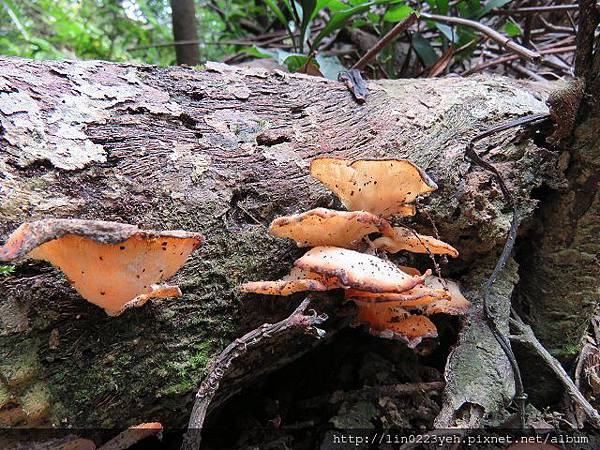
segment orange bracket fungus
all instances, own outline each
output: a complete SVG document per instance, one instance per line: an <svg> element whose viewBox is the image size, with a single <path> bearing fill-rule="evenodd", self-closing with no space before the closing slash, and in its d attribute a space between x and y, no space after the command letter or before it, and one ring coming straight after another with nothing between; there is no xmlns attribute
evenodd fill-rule
<svg viewBox="0 0 600 450"><path fill-rule="evenodd" d="M415 207L412 203L416 200L418 195L428 193L437 189L437 185L420 169L413 163L407 160L360 160L354 161L332 158L318 158L311 161L310 172L312 176L322 182L338 196L346 208L351 211L362 210L385 217L396 215L403 216L411 216L415 214Z"/></svg>
<svg viewBox="0 0 600 450"><path fill-rule="evenodd" d="M357 243L370 233L379 233L390 238L394 237L394 232L387 220L366 211L339 211L323 208L317 208L301 214L276 218L269 227L269 235L294 239L299 247L331 246L349 248L355 248Z"/></svg>
<svg viewBox="0 0 600 450"><path fill-rule="evenodd" d="M287 296L298 292L311 291L324 291L343 287L338 280L332 277L328 278L312 272L294 267L289 274L280 280L272 281L263 281L243 283L240 287L240 291L244 293L253 293L267 295L274 295Z"/></svg>
<svg viewBox="0 0 600 450"><path fill-rule="evenodd" d="M345 298L348 300L354 300L362 302L375 302L379 303L388 302L402 302L403 308L410 308L426 306L431 304L436 301L450 298L450 294L445 289L433 289L424 285L420 285L401 293L391 293L387 292L379 293L368 292L355 289L349 289L345 291Z"/></svg>
<svg viewBox="0 0 600 450"><path fill-rule="evenodd" d="M404 341L410 348L414 348L425 338L432 338L437 337L437 329L431 320L422 315L413 315L406 311L403 306L403 302L385 303L372 302L366 303L355 301L358 309L357 320L358 324L365 324L369 326L369 332L373 335L391 339L396 339Z"/></svg>
<svg viewBox="0 0 600 450"><path fill-rule="evenodd" d="M290 274L277 281L262 281L245 283L239 288L242 292L269 295L289 295L299 292L344 289L344 298L357 304L357 323L367 325L371 334L381 337L401 340L413 349L425 338L437 337L437 328L427 316L440 313L455 315L465 314L470 305L455 283L431 276L431 269L422 274L417 268L395 265L385 257L386 253L396 253L402 250L414 253L443 254L458 257L458 251L450 245L433 237L419 234L409 228L398 226L393 228L385 217L415 215L416 209L413 204L417 196L437 189L436 184L412 162L405 160L361 160L353 161L331 158L317 158L310 163L311 175L322 182L336 194L349 211L340 211L318 208L299 214L275 219L268 230L271 235L293 239L299 247L313 247L297 260ZM376 249L381 257L357 251L363 239L370 244L370 250ZM367 237L375 233L381 235L370 242Z"/></svg>
<svg viewBox="0 0 600 450"><path fill-rule="evenodd" d="M373 245L379 249L391 253L396 253L403 250L416 253L447 254L456 258L459 254L455 248L444 242L433 237L419 234L410 228L400 227L393 227L393 236L383 236L378 238L373 241Z"/></svg>
<svg viewBox="0 0 600 450"><path fill-rule="evenodd" d="M81 296L90 302L101 307L110 315L117 315L127 308L142 305L152 298L182 296L178 287L158 284L173 276L186 261L188 257L204 240L201 234L182 231L162 231L140 230L137 226L113 222L70 219L48 219L24 224L11 234L4 246L0 247L0 261L10 261L23 258L29 258L47 261L63 272Z"/></svg>
<svg viewBox="0 0 600 450"><path fill-rule="evenodd" d="M436 290L444 289L447 295L432 302L425 308L424 313L429 315L441 313L451 315L461 315L466 313L470 307L470 303L463 295L460 291L458 284L452 281L442 279L438 277L433 276L426 279L425 287Z"/></svg>
<svg viewBox="0 0 600 450"><path fill-rule="evenodd" d="M371 292L403 292L423 283L426 277L430 275L431 271L427 271L424 275L412 276L402 271L395 265L378 257L351 250L334 247L314 247L293 264L297 267L329 277L338 278L344 287L351 287Z"/></svg>
<svg viewBox="0 0 600 450"><path fill-rule="evenodd" d="M403 293L372 293L349 289L345 293L346 299L353 301L358 308L357 323L368 324L370 333L382 337L388 337L405 341L410 348L419 344L423 338L438 336L434 324L426 316L437 314L461 315L466 313L471 303L461 294L457 283L432 276L426 279L424 284ZM423 315L414 315L408 312L415 310Z"/></svg>
<svg viewBox="0 0 600 450"><path fill-rule="evenodd" d="M419 284L424 283L426 277L430 275L430 270L423 275L410 275L401 270L391 263L377 257L355 251L336 247L315 247L294 263L295 267L288 276L276 281L262 281L246 283L240 286L241 292L271 295L290 295L294 293L305 291L323 291L340 288L353 288L369 292L376 292L399 293L409 290Z"/></svg>

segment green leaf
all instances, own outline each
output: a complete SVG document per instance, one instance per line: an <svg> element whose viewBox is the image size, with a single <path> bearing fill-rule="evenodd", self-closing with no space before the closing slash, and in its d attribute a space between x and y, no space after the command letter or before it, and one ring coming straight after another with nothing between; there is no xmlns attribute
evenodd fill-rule
<svg viewBox="0 0 600 450"><path fill-rule="evenodd" d="M345 71L346 69L341 63L337 56L327 56L317 55L316 58L317 63L322 74L327 78L333 80L338 80L338 75L341 71Z"/></svg>
<svg viewBox="0 0 600 450"><path fill-rule="evenodd" d="M315 50L324 38L338 29L343 27L350 18L355 15L369 10L376 2L372 1L356 6L334 13L326 25L319 33L313 42L313 47Z"/></svg>
<svg viewBox="0 0 600 450"><path fill-rule="evenodd" d="M461 17L465 17L467 18L472 17L477 14L477 13L481 8L481 4L480 0L466 0L456 4L456 8L458 9L459 15Z"/></svg>
<svg viewBox="0 0 600 450"><path fill-rule="evenodd" d="M283 64L285 65L289 72L296 72L304 66L308 61L312 59L312 62L318 67L319 67L318 63L314 59L304 55L298 54L293 54L284 59Z"/></svg>
<svg viewBox="0 0 600 450"><path fill-rule="evenodd" d="M387 10L384 16L384 20L388 22L399 22L403 20L415 11L410 7L406 5L401 6L397 7Z"/></svg>
<svg viewBox="0 0 600 450"><path fill-rule="evenodd" d="M284 65L284 61L290 56L294 55L305 56L296 53L292 53L281 49L277 49L272 52L276 55L276 56L278 64L283 66Z"/></svg>
<svg viewBox="0 0 600 450"><path fill-rule="evenodd" d="M0 276L7 276L11 274L15 271L15 267L14 266L0 265Z"/></svg>
<svg viewBox="0 0 600 450"><path fill-rule="evenodd" d="M241 49L241 52L248 54L257 58L277 58L277 54L268 50L263 48L256 45L251 46L253 47L248 47Z"/></svg>
<svg viewBox="0 0 600 450"><path fill-rule="evenodd" d="M437 12L442 15L447 15L449 10L449 1L447 0L437 0Z"/></svg>
<svg viewBox="0 0 600 450"><path fill-rule="evenodd" d="M288 24L288 22L285 16L277 4L276 1L272 0L264 0L265 3L270 10L274 13L277 18L286 29L289 29Z"/></svg>
<svg viewBox="0 0 600 450"><path fill-rule="evenodd" d="M372 24L378 24L381 18L381 16L380 15L375 13L369 12L366 16L368 21Z"/></svg>
<svg viewBox="0 0 600 450"><path fill-rule="evenodd" d="M300 4L302 9L302 21L300 25L300 40L302 48L303 48L307 38L306 33L307 29L310 25L313 14L317 6L317 0L301 0Z"/></svg>
<svg viewBox="0 0 600 450"><path fill-rule="evenodd" d="M452 27L441 23L435 22L435 26L450 42L454 43L458 40L457 34L458 33L454 32Z"/></svg>
<svg viewBox="0 0 600 450"><path fill-rule="evenodd" d="M413 34L412 39L412 44L417 54L420 58L425 66L429 67L430 66L437 61L438 57L435 51L428 42L419 32Z"/></svg>
<svg viewBox="0 0 600 450"><path fill-rule="evenodd" d="M508 36L512 38L520 36L523 34L523 31L517 23L516 23L511 19L509 19L505 24L503 30L504 28L504 31Z"/></svg>
<svg viewBox="0 0 600 450"><path fill-rule="evenodd" d="M472 15L478 19L482 17L494 9L499 8L505 5L511 1L512 0L489 0L485 5Z"/></svg>

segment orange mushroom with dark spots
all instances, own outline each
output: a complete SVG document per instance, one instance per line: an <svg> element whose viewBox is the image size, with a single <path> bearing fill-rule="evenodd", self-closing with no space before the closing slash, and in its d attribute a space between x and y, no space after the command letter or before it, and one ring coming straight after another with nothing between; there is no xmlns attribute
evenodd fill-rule
<svg viewBox="0 0 600 450"><path fill-rule="evenodd" d="M369 333L375 336L391 339L396 339L405 342L409 348L414 348L426 338L434 338L438 336L437 329L431 320L424 316L411 314L403 308L403 301L391 303L385 302L365 302L355 301L358 310L356 320L357 324L366 324L369 328Z"/></svg>
<svg viewBox="0 0 600 450"><path fill-rule="evenodd" d="M349 211L364 210L384 217L395 216L410 216L415 214L415 207L413 203L419 195L428 193L436 190L437 186L426 173L410 161L397 159L379 160L358 160L354 161L334 158L317 158L311 161L310 169L311 175L320 181L335 193Z"/></svg>
<svg viewBox="0 0 600 450"><path fill-rule="evenodd" d="M290 295L294 293L305 291L324 291L341 288L346 289L354 288L361 291L372 292L401 293L407 291L424 282L431 272L427 271L424 275L410 275L399 269L394 265L377 257L351 250L335 247L315 247L294 263L294 267L290 274L280 280L251 282L245 283L240 286L240 291L246 293L255 293L269 295Z"/></svg>
<svg viewBox="0 0 600 450"><path fill-rule="evenodd" d="M432 276L425 281L425 287L436 290L439 289L443 289L447 293L446 297L438 299L429 304L424 310L424 313L428 315L438 314L457 315L464 315L469 309L471 304L464 296L461 292L459 285L455 282Z"/></svg>
<svg viewBox="0 0 600 450"><path fill-rule="evenodd" d="M446 254L454 257L458 257L459 253L454 247L434 237L420 234L410 228L402 227L394 227L392 236L387 235L378 238L373 241L373 245L379 249L391 253L396 253L403 250L416 253Z"/></svg>
<svg viewBox="0 0 600 450"><path fill-rule="evenodd" d="M129 307L143 305L149 298L182 296L178 287L158 284L174 275L186 261L188 257L204 240L201 234L182 231L163 231L141 230L136 226L113 222L67 219L48 219L24 224L11 234L4 246L0 247L0 261L11 261L26 257L47 261L62 271L83 298L101 307L110 315L117 315ZM164 242L168 243L169 251L162 251Z"/></svg>
<svg viewBox="0 0 600 450"><path fill-rule="evenodd" d="M358 243L366 236L372 233L380 233L385 236L394 237L393 229L387 220L366 211L339 211L323 208L316 208L301 214L279 217L272 222L269 228L269 234L279 237L285 237L294 240L299 247L330 246L349 248L356 248Z"/></svg>
<svg viewBox="0 0 600 450"><path fill-rule="evenodd" d="M407 291L400 293L390 293L384 292L376 293L363 291L355 289L349 289L345 291L345 298L348 300L354 300L365 303L372 302L382 303L385 302L401 302L403 307L407 309L422 308L439 300L449 299L450 295L445 289L433 289L424 285L419 285Z"/></svg>
<svg viewBox="0 0 600 450"><path fill-rule="evenodd" d="M350 287L370 292L393 292L400 293L411 289L417 285L422 284L431 273L429 269L425 274L413 276L406 273L390 262L374 256L352 250L327 246L312 248L294 263L296 267L328 277L336 277L344 287Z"/></svg>
<svg viewBox="0 0 600 450"><path fill-rule="evenodd" d="M320 292L342 287L337 279L333 278L327 278L318 274L296 268L293 268L288 275L279 280L273 281L261 281L244 283L239 288L242 293L253 293L267 295L273 295L286 296L294 294L298 292L311 291Z"/></svg>

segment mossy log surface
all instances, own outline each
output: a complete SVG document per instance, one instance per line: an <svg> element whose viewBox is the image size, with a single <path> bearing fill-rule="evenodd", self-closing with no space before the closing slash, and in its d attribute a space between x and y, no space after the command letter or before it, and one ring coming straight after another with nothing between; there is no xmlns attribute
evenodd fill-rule
<svg viewBox="0 0 600 450"><path fill-rule="evenodd" d="M311 158L327 155L349 158L410 158L434 178L441 188L423 201L412 223L419 231L432 233L428 212L443 238L461 251L461 257L444 267L444 274L464 281L467 295L477 304L476 294L504 243L511 214L491 176L462 158L467 141L479 132L508 119L546 111L543 88L494 76L369 82L370 95L365 105L358 105L342 83L311 77L209 64L202 70L178 67L162 68L94 62L45 62L0 58L0 242L22 222L51 217L109 220L135 224L142 228L201 231L207 240L175 277L182 289L184 298L157 300L113 318L81 299L60 273L43 262L20 262L12 275L0 278L0 419L10 424L21 413L21 422L81 426L121 427L145 421L161 421L167 426L185 425L195 390L211 358L237 336L264 322L278 320L291 312L299 300L242 299L234 288L243 281L274 278L287 272L294 258L303 253L290 242L269 237L265 227L277 216L314 208L340 206L334 196L307 174ZM469 373L469 358L461 358L449 379L448 404L457 410L461 403L479 404L488 411L510 399L509 370L505 358L481 320L479 307L473 310L458 341L486 354L476 363L465 386L460 375ZM559 184L558 154L517 130L507 130L477 148L501 171L525 215L531 215L537 203L532 194L539 186ZM312 338L296 337L241 361L223 392L234 388L238 380L259 376L259 372L294 357L311 345ZM499 286L502 320L506 320L508 300L516 277L513 264ZM494 394L468 390L476 378Z"/></svg>

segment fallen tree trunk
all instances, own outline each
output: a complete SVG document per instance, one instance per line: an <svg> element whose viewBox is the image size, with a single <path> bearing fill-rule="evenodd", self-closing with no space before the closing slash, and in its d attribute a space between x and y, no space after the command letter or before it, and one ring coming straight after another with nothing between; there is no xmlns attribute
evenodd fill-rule
<svg viewBox="0 0 600 450"><path fill-rule="evenodd" d="M511 214L491 176L463 159L466 142L478 132L507 119L546 111L544 88L497 77L454 78L371 82L367 104L358 105L342 83L311 77L210 64L203 70L110 64L101 62L40 62L0 58L0 240L23 222L52 216L119 221L154 229L182 229L203 232L207 241L175 277L185 294L182 299L160 300L112 319L80 298L58 272L41 263L23 262L12 276L0 278L0 369L7 421L83 426L121 427L138 422L160 420L168 427L186 424L193 395L208 364L231 340L260 324L284 318L296 304L240 299L234 287L247 280L271 279L286 272L298 252L292 243L267 237L266 226L276 216L336 203L334 196L307 174L310 159L325 154L348 158L410 158L433 177L441 188L422 203L414 222L417 229L431 232L430 216L443 239L458 248L462 257L443 268L446 275L462 279L473 302L506 239ZM448 390L440 424L449 425L462 417L458 412L474 405L480 414L504 407L511 398L510 367L475 307L447 370ZM512 129L498 134L480 148L503 175L526 217L536 208L535 190L544 184L554 186L559 182L558 153L546 148L539 139ZM217 393L216 401L265 370L299 355L311 341L299 338L248 359ZM508 305L517 274L512 264L495 290L502 329L507 329ZM471 390L475 380L484 388Z"/></svg>

